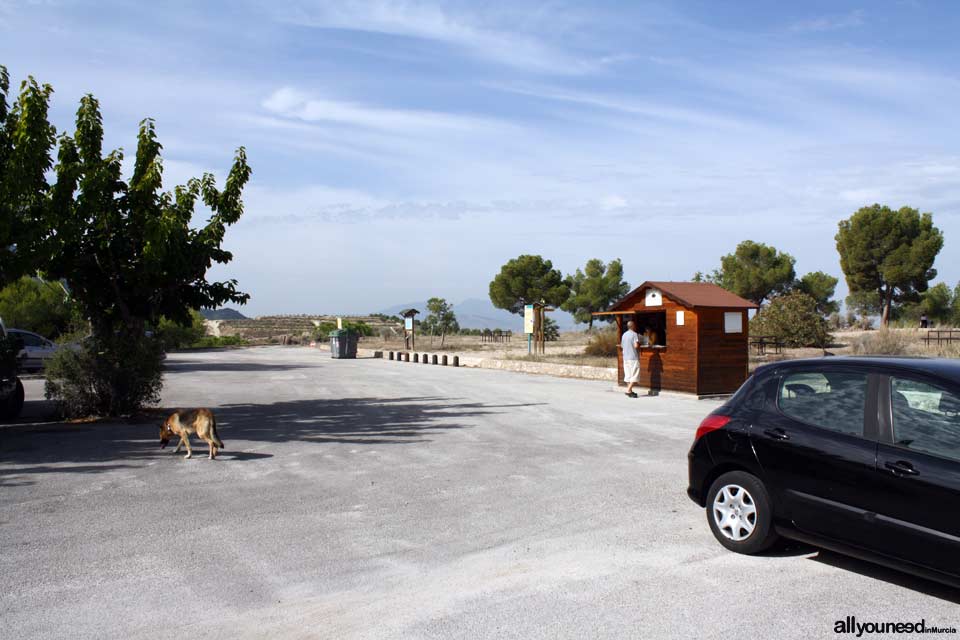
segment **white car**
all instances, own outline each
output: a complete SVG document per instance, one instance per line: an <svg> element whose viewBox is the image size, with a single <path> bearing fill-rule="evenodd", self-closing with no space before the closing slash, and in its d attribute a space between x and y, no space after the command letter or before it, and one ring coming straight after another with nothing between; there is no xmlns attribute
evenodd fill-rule
<svg viewBox="0 0 960 640"><path fill-rule="evenodd" d="M21 366L24 371L38 371L44 368L47 360L52 357L59 347L51 341L35 333L19 329L9 328L8 333L11 337L20 338L24 346L20 354L22 358Z"/></svg>

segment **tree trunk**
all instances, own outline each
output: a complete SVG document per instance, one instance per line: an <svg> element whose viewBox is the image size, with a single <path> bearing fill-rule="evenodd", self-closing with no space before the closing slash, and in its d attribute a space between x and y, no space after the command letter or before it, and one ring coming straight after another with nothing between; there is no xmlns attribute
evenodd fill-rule
<svg viewBox="0 0 960 640"><path fill-rule="evenodd" d="M440 347L443 348L445 340L445 330L443 330L441 334L441 340Z"/></svg>
<svg viewBox="0 0 960 640"><path fill-rule="evenodd" d="M592 330L592 328L594 317L592 313L591 312L590 317L588 323L588 331Z"/></svg>
<svg viewBox="0 0 960 640"><path fill-rule="evenodd" d="M892 304L893 286L888 284L885 293L882 293L882 305L881 326L885 328L889 327L890 316Z"/></svg>

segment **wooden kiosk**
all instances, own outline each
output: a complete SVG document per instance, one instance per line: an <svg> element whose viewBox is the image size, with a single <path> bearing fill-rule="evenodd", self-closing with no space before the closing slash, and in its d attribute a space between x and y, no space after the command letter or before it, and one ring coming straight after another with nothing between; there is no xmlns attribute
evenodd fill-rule
<svg viewBox="0 0 960 640"><path fill-rule="evenodd" d="M594 316L615 316L620 336L627 330L627 321L635 320L641 339L646 335L651 341L640 349L640 386L655 392L662 389L692 393L700 396L732 394L748 377L748 310L758 308L754 304L712 283L647 281L632 291L606 311L598 312ZM618 348L618 383L623 386L623 350Z"/></svg>

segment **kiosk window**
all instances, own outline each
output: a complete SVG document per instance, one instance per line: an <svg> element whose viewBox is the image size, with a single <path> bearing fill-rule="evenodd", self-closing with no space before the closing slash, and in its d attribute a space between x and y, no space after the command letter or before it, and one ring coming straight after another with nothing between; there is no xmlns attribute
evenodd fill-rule
<svg viewBox="0 0 960 640"><path fill-rule="evenodd" d="M634 317L637 325L637 331L641 338L641 344L644 346L666 346L667 342L666 329L666 311L639 313Z"/></svg>

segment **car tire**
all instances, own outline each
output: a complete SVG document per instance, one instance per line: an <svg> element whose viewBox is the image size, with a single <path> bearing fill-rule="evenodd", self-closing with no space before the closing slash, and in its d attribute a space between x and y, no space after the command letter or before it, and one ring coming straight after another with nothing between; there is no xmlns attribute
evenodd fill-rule
<svg viewBox="0 0 960 640"><path fill-rule="evenodd" d="M741 471L734 471L723 474L714 481L707 494L706 509L707 517L711 530L718 541L727 549L741 554L755 554L767 550L777 541L778 537L772 526L772 502L766 489L761 481L752 474Z"/></svg>
<svg viewBox="0 0 960 640"><path fill-rule="evenodd" d="M0 405L0 417L9 420L15 419L20 415L24 402L24 388L21 381L17 379L15 389L6 402Z"/></svg>

